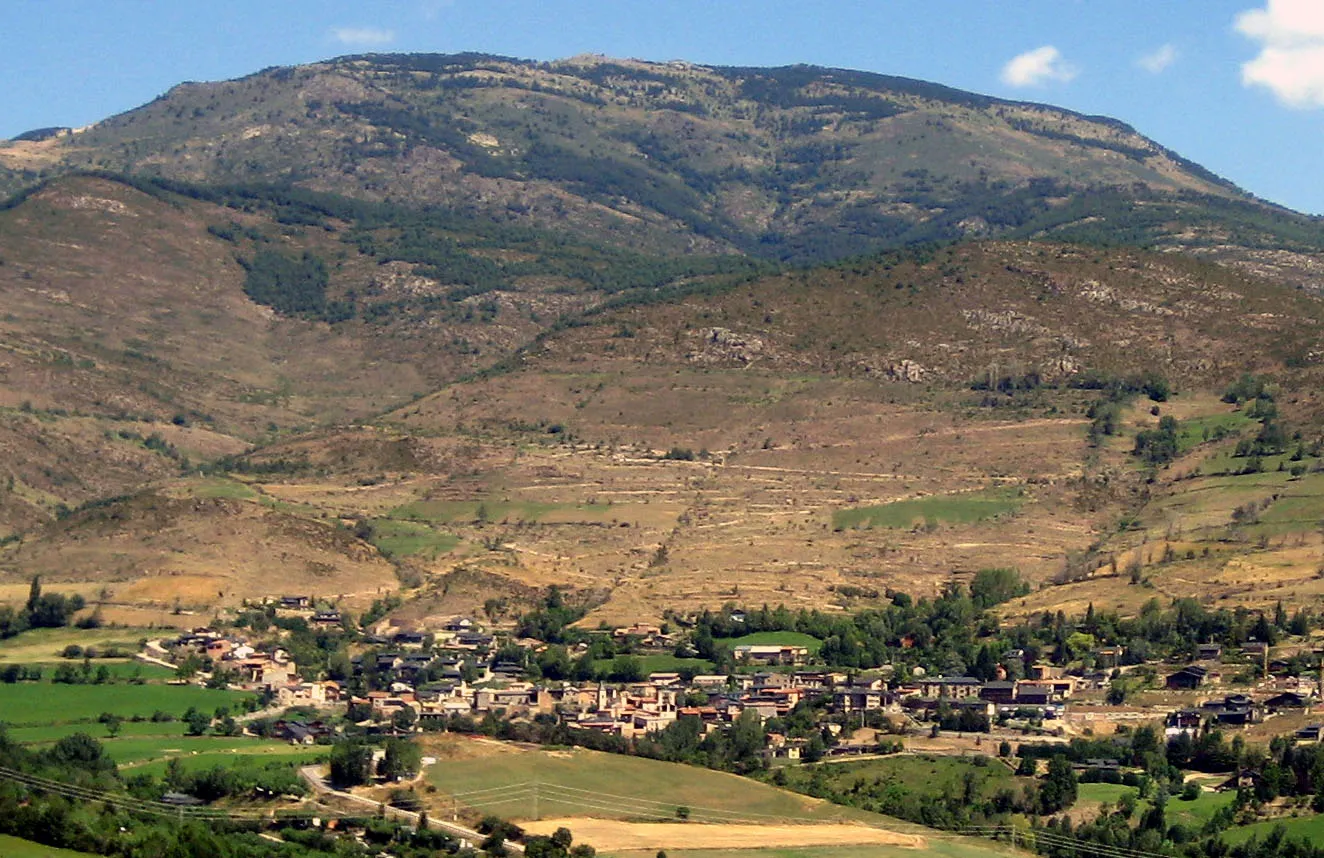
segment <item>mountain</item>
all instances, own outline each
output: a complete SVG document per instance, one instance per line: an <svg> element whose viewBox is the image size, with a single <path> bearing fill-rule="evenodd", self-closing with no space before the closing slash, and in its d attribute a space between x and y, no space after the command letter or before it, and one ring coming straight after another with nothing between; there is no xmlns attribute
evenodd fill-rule
<svg viewBox="0 0 1324 858"><path fill-rule="evenodd" d="M110 617L145 624L295 587L361 609L392 590L405 594L409 619L473 610L491 596L528 601L550 583L574 589L595 606L589 622L627 620L727 601L850 606L878 603L893 588L924 595L988 567L1016 567L1037 589L1007 611L1114 606L1132 610L1153 596L1194 595L1231 606L1324 594L1316 573L1324 504L1322 232L1316 221L1258 201L1117 122L900 79L820 68L732 69L585 58L545 64L467 55L352 57L215 84L184 84L151 104L83 130L43 129L0 147L1 179L20 191L0 207L0 595L22 598L30 575L101 601Z"/></svg>
<svg viewBox="0 0 1324 858"><path fill-rule="evenodd" d="M149 104L76 132L48 128L0 148L10 187L73 169L96 169L212 185L275 184L400 204L437 206L502 222L567 232L590 241L664 252L739 253L792 262L824 260L925 241L980 237L1045 235L1064 239L1216 248L1225 245L1309 252L1324 248L1319 222L1259 201L1117 120L1086 116L1046 105L1007 101L904 78L818 67L732 68L587 57L540 63L477 54L352 56L304 66L276 68L226 83L184 83Z"/></svg>
<svg viewBox="0 0 1324 858"><path fill-rule="evenodd" d="M492 595L531 594L554 582L592 599L595 619L615 621L734 599L803 604L869 605L894 588L922 594L987 566L1013 566L1042 588L1024 604L1052 607L1085 587L1099 605L1144 597L1105 565L1143 545L1158 553L1176 521L1195 519L1165 506L1196 497L1208 521L1185 533L1181 551L1218 547L1198 573L1150 558L1150 582L1228 579L1206 592L1233 594L1268 566L1297 570L1298 536L1311 539L1324 488L1315 474L1324 303L1307 291L1180 254L1029 241L964 243L788 272L734 271L606 290L585 279L520 277L473 294L382 258L391 228L329 218L318 224L289 223L305 204L250 196L224 203L97 176L53 179L0 214L6 362L0 386L8 487L0 496L9 546L0 547L0 593L33 575L102 600L108 615L127 622L166 621L173 606L196 611L294 587L359 606L403 588L412 618L472 610ZM1250 475L1234 451L1258 425L1218 394L1246 372L1276 380L1283 423L1302 435L1301 478L1287 450ZM251 298L261 253L326 261L326 302L282 313ZM1129 451L1159 420L1151 409L1178 417L1189 435L1176 462L1152 473ZM1291 520L1262 525L1273 540L1260 547L1256 530L1226 531L1232 509L1261 494L1290 499ZM1093 439L1094 411L1120 394L1115 435ZM475 236L458 234L457 257L481 259ZM1167 379L1172 395L1151 403L1146 379Z"/></svg>

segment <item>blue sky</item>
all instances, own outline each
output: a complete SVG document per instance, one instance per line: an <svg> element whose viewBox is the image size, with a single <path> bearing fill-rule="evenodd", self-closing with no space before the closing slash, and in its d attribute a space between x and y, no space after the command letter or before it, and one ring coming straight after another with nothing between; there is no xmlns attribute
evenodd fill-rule
<svg viewBox="0 0 1324 858"><path fill-rule="evenodd" d="M1262 197L1313 213L1324 213L1324 0L710 0L356 0L208 0L5 0L0 8L0 138L48 125L83 125L147 102L180 81L230 79L267 66L293 64L362 51L481 51L544 60L591 52L623 57L735 65L821 64L922 78L978 92L1055 104L1088 113L1114 116Z"/></svg>

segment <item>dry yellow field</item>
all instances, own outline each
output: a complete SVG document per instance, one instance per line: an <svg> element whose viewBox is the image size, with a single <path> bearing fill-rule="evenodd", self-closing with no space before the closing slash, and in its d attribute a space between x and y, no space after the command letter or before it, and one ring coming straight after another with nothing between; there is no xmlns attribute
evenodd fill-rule
<svg viewBox="0 0 1324 858"><path fill-rule="evenodd" d="M884 845L923 850L927 844L923 836L883 830L860 824L751 825L739 824L663 823L629 822L575 817L524 823L522 827L531 834L550 835L559 827L568 827L577 841L590 844L600 852L614 852L623 850L726 849L749 848L752 843L761 848L783 848L852 845Z"/></svg>

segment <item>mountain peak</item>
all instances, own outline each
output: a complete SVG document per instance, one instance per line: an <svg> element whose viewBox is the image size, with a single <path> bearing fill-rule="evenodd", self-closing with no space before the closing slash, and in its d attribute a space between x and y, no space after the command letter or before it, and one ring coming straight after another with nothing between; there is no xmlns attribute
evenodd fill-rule
<svg viewBox="0 0 1324 858"><path fill-rule="evenodd" d="M276 184L415 206L443 206L540 228L562 229L608 243L671 252L741 253L795 262L828 259L927 241L989 236L1046 235L1143 243L1223 241L1229 233L1261 235L1268 206L1119 121L1044 105L1004 100L909 78L807 65L747 69L583 55L546 63L472 52L452 54L357 54L303 66L274 68L229 82L180 85L148 105L104 121L80 135L42 141L43 170L104 169L192 182ZM0 149L0 164L20 172L32 165L14 145ZM1229 205L1250 205L1228 227Z"/></svg>

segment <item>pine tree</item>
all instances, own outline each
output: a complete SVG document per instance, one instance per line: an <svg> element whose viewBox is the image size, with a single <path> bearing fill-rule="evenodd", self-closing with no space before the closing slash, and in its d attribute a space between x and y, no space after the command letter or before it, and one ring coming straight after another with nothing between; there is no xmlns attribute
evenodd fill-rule
<svg viewBox="0 0 1324 858"><path fill-rule="evenodd" d="M26 605L27 612L31 614L35 611L41 597L42 590L40 582L40 576L34 576L31 581L28 599Z"/></svg>

